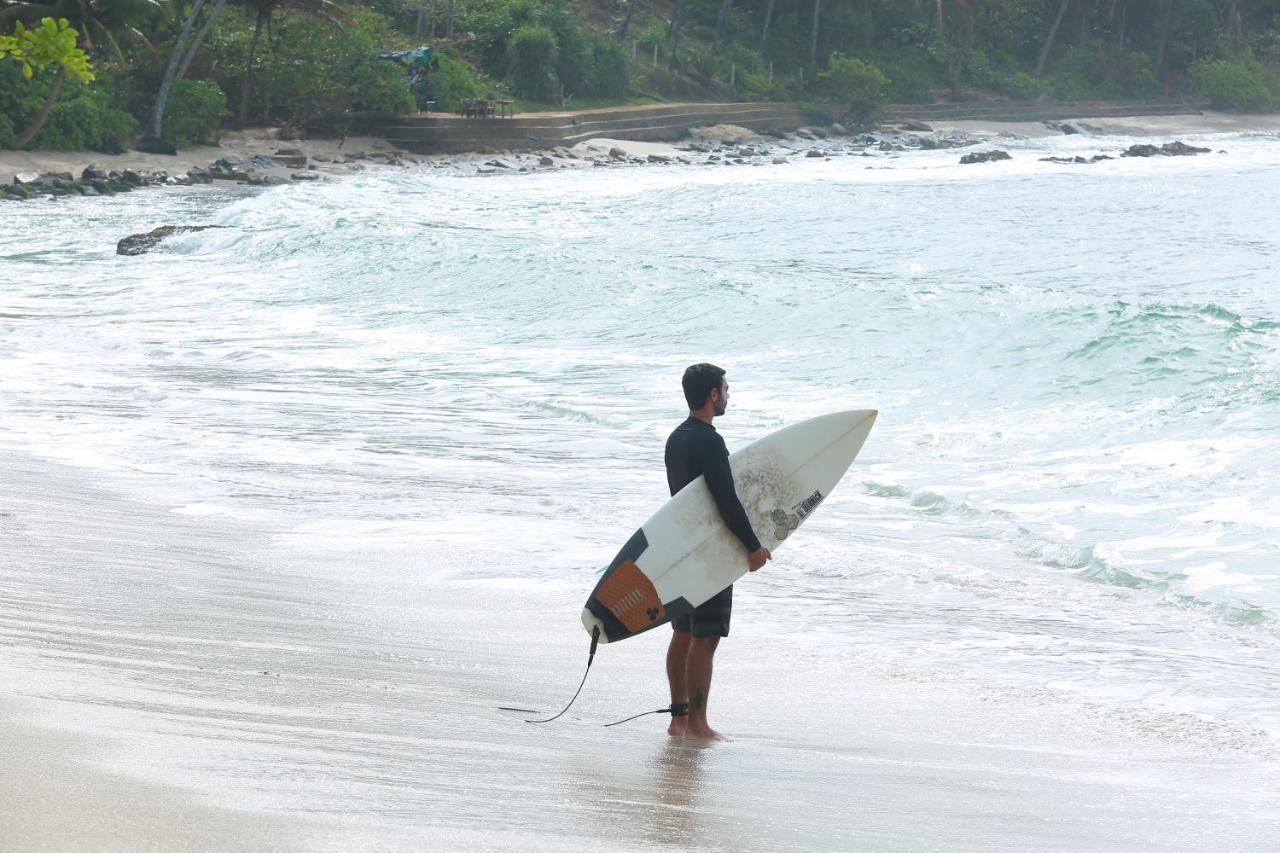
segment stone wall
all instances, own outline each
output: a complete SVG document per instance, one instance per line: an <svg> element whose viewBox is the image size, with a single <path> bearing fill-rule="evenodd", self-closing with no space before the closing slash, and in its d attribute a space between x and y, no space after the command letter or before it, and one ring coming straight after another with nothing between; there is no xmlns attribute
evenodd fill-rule
<svg viewBox="0 0 1280 853"><path fill-rule="evenodd" d="M597 137L644 141L668 141L680 138L693 128L719 124L737 125L758 132L793 131L813 121L795 105L771 103L734 103L728 104L679 104L554 113L524 113L511 118L464 118L438 114L408 115L371 122L370 132L401 148L418 153L455 153L485 150L538 150L571 145Z"/></svg>

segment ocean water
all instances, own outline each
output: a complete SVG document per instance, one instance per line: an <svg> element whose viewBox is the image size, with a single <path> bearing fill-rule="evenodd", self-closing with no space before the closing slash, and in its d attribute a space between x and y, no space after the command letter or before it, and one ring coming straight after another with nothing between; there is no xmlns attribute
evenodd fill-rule
<svg viewBox="0 0 1280 853"><path fill-rule="evenodd" d="M1040 163L1041 156L1116 152L1136 140L1108 136L999 141L1014 160L962 168L957 151L882 153L763 166L594 169L473 178L407 170L369 171L347 180L279 189L215 188L0 206L0 451L55 461L182 524L248 531L236 594L266 609L229 629L232 647L273 646L301 671L340 648L360 648L393 685L431 654L414 646L431 600L391 610L380 594L440 583L500 614L526 593L560 612L520 628L523 643L573 647L554 683L529 701L555 705L578 676L576 615L598 569L665 497L662 440L684 414L678 381L685 364L706 359L728 368L733 400L718 426L733 449L793 421L842 408L878 408L879 423L838 491L740 597L734 632L775 642L818 679L858 669L866 692L937 683L1045 714L1168 745L1186 759L1274 762L1280 755L1280 445L1280 134L1184 136L1215 151L1192 158L1122 159L1086 166ZM224 721L278 710L279 696L224 708L194 670L157 675L146 659L175 655L174 626L144 609L125 561L95 578L137 632L127 665L93 599L57 586L55 566L7 570L9 675L33 697L86 697L105 709L192 706ZM318 811L397 815L395 726L361 759L384 783ZM196 614L231 574L184 571L168 585L153 561L148 577ZM176 238L145 257L115 257L117 239L166 223L225 226ZM271 608L274 571L329 589L318 610ZM79 653L43 653L38 641L56 628L41 602L48 593L65 625L103 623L98 637L62 635ZM200 766L243 782L256 760L238 752ZM349 645L327 646L299 624L344 624ZM379 698L337 694L359 721L378 718ZM446 703L478 687L456 672ZM306 775L307 757L279 751L276 758ZM496 681L533 689L497 664ZM52 492L54 518L77 500ZM444 822L464 826L472 815L461 807ZM590 712L627 714L617 700Z"/></svg>

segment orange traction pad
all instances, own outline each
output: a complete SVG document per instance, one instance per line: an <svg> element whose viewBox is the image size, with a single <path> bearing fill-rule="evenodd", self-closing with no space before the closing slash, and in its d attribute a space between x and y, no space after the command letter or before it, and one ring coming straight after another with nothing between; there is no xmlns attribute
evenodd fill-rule
<svg viewBox="0 0 1280 853"><path fill-rule="evenodd" d="M625 560L614 568L595 591L595 598L607 609L632 633L643 631L663 619L666 610L651 581L633 561Z"/></svg>

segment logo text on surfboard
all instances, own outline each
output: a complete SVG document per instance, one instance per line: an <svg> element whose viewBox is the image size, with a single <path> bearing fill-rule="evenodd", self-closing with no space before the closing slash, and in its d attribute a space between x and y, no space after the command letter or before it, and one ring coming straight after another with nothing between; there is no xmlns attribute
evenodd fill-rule
<svg viewBox="0 0 1280 853"><path fill-rule="evenodd" d="M770 519L775 525L774 534L779 541L785 540L791 531L795 530L799 525L822 501L823 496L819 491L815 491L812 495L793 506L790 513L780 509L773 510L770 514Z"/></svg>

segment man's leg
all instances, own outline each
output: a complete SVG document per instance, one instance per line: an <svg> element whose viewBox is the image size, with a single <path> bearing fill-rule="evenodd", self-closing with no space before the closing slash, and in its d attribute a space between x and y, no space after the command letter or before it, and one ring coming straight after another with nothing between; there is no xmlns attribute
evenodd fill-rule
<svg viewBox="0 0 1280 853"><path fill-rule="evenodd" d="M684 733L689 736L724 740L725 738L710 727L707 721L707 705L713 670L713 656L720 640L720 636L692 637L688 652L686 671L686 683L688 691L689 713Z"/></svg>
<svg viewBox="0 0 1280 853"><path fill-rule="evenodd" d="M690 646L693 639L689 633L675 629L668 651L666 665L671 695L671 701L673 705L683 704L689 702L689 697L686 671ZM673 717L668 730L670 736L683 736L686 732L687 716Z"/></svg>

